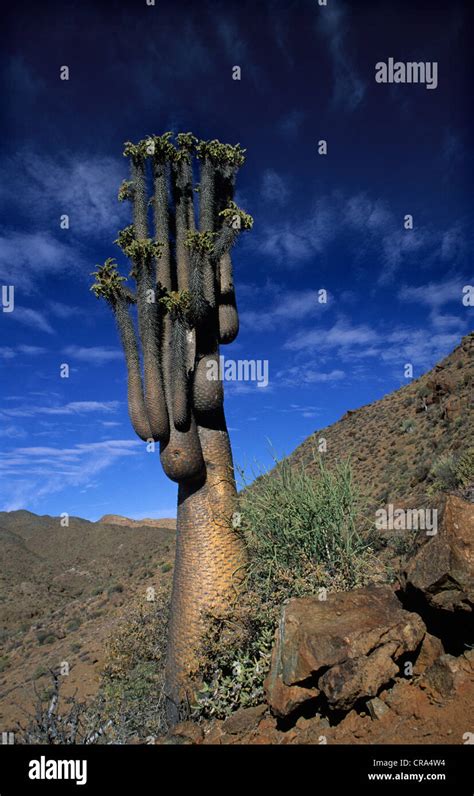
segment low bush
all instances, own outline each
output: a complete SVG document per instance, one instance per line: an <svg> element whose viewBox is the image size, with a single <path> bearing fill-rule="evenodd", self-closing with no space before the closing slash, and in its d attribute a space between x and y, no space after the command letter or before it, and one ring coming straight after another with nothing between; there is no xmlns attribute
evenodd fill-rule
<svg viewBox="0 0 474 796"><path fill-rule="evenodd" d="M353 482L350 462L340 462L330 471L320 457L315 459L317 475L302 466L294 469L286 459L277 463L271 475L260 473L250 489L241 471L244 488L239 497L240 530L247 544L249 556L246 585L230 623L223 620L214 620L203 651L204 664L199 674L199 685L192 716L198 719L212 717L223 718L238 708L260 704L264 698L263 683L270 666L272 644L283 601L291 597L317 593L321 587L336 591L351 589L367 582L374 574L374 555L369 545L357 528L363 517L363 508Z"/></svg>

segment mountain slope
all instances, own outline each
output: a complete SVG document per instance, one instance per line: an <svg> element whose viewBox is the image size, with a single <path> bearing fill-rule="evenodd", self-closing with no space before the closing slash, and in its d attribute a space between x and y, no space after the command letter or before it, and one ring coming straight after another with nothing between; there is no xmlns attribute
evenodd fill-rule
<svg viewBox="0 0 474 796"><path fill-rule="evenodd" d="M303 464L316 473L317 464L313 462L320 440L326 439L327 451L323 456L329 465L349 456L352 462L355 482L371 507L389 502L426 500L432 466L442 457L451 454L459 456L474 444L474 332L464 337L454 351L427 373L398 390L375 402L354 410L349 410L337 423L316 431L299 446L288 459L295 466Z"/></svg>

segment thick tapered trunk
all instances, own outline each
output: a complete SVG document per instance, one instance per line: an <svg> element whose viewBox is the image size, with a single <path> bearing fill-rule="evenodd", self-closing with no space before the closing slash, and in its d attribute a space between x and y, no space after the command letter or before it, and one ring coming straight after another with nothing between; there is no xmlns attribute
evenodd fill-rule
<svg viewBox="0 0 474 796"><path fill-rule="evenodd" d="M232 525L232 518L235 507L236 491L230 443L223 417L214 429L199 427L199 435L206 467L205 479L193 484L180 484L178 496L177 543L172 596L166 672L167 717L170 725L179 720L181 707L193 700L188 676L197 671L200 661L200 651L210 616L225 616L230 612L237 596L245 573L246 552L242 539Z"/></svg>

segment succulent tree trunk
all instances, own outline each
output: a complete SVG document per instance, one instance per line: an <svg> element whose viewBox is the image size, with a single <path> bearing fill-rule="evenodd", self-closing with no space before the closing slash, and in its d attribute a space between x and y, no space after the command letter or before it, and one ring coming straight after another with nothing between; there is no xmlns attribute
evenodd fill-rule
<svg viewBox="0 0 474 796"><path fill-rule="evenodd" d="M169 722L175 724L192 698L192 677L199 669L208 622L231 612L243 580L246 558L245 546L233 522L236 494L231 448L224 415L222 380L213 378L211 367L219 362L219 344L231 342L237 336L238 324L230 251L241 229L250 229L253 219L236 206L233 199L236 172L244 160L242 149L215 141L199 142L189 133L177 135L177 147L170 142L170 132L135 144L126 143L124 155L131 157L131 181L120 186L119 199L132 199L134 224L121 231L116 242L133 263L130 275L136 283L136 291L126 288L112 258L97 270L93 292L107 299L115 314L126 359L128 375L129 412L134 430L143 440L159 442L161 463L167 476L179 484L176 553L170 617L165 686ZM196 230L192 163L194 154L200 162L199 231ZM149 238L147 161L152 161L154 235ZM137 306L138 338L130 310Z"/></svg>

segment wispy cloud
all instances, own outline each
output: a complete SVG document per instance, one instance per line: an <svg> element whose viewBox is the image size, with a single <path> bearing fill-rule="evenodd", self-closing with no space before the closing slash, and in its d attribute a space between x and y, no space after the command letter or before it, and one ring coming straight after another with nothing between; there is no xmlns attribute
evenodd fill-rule
<svg viewBox="0 0 474 796"><path fill-rule="evenodd" d="M100 365L117 360L122 359L123 355L121 351L117 348L98 346L89 347L69 346L62 350L65 355L83 362L94 365Z"/></svg>
<svg viewBox="0 0 474 796"><path fill-rule="evenodd" d="M327 43L332 64L334 85L333 96L333 103L336 108L342 108L348 111L354 111L363 101L366 91L366 85L358 75L350 53L348 42L349 25L346 8L341 4L328 3L328 5L319 9L317 29Z"/></svg>
<svg viewBox="0 0 474 796"><path fill-rule="evenodd" d="M379 333L366 324L354 325L348 320L341 318L328 329L315 328L308 331L303 331L295 334L285 343L284 348L291 351L299 351L316 348L320 350L337 349L342 350L357 347L367 347L379 341Z"/></svg>
<svg viewBox="0 0 474 796"><path fill-rule="evenodd" d="M305 113L301 110L293 109L280 119L277 127L279 131L284 137L293 138L297 136L304 121L305 117Z"/></svg>
<svg viewBox="0 0 474 796"><path fill-rule="evenodd" d="M83 264L81 259L68 245L57 240L48 232L27 233L12 231L0 235L0 283L12 285L17 289L27 293L31 292L36 282L43 278L53 276L66 271L76 273ZM16 311L10 315L15 315Z"/></svg>
<svg viewBox="0 0 474 796"><path fill-rule="evenodd" d="M301 267L317 255L326 254L333 243L340 242L343 234L346 245L357 253L351 257L361 266L369 254L377 257L381 264L377 282L383 286L391 284L402 267L421 261L423 268L442 263L451 266L459 266L464 262L467 246L466 233L460 222L444 228L416 224L413 230L404 229L402 216L397 215L384 200L364 193L349 196L339 190L317 198L310 205L310 212L304 217L299 213L291 217L285 209L285 219L260 225L246 245L267 257L282 268L292 269Z"/></svg>
<svg viewBox="0 0 474 796"><path fill-rule="evenodd" d="M258 296L260 305L269 307L268 309L254 310L245 310L240 313L240 318L242 329L247 331L262 330L272 330L284 323L289 323L318 315L324 312L332 303L332 296L328 293L327 297L328 301L324 304L319 302L319 291L313 290L289 291L278 285L270 284L266 288L254 289L253 293ZM262 293L266 294L266 301L262 301Z"/></svg>
<svg viewBox="0 0 474 796"><path fill-rule="evenodd" d="M67 320L73 317L87 315L86 311L82 308L73 306L57 301L50 301L48 304L48 309L51 314L60 319Z"/></svg>
<svg viewBox="0 0 474 796"><path fill-rule="evenodd" d="M122 458L137 455L143 449L139 441L127 439L78 444L70 448L61 449L49 446L45 447L17 447L6 453L0 453L0 470L4 484L8 476L8 497L4 498L2 510L9 511L21 508L26 504L33 505L44 496L62 491L66 487L87 486L93 477Z"/></svg>
<svg viewBox="0 0 474 796"><path fill-rule="evenodd" d="M74 401L63 405L53 406L24 406L12 409L1 409L0 416L13 417L32 417L38 415L78 415L86 413L103 412L115 412L121 404L117 401L108 401L104 402L92 401Z"/></svg>
<svg viewBox="0 0 474 796"><path fill-rule="evenodd" d="M270 203L281 206L286 204L289 194L289 192L286 181L277 172L272 169L269 169L264 172L262 182L262 187L261 192L264 199Z"/></svg>
<svg viewBox="0 0 474 796"><path fill-rule="evenodd" d="M49 334L54 334L54 329L42 312L21 306L15 305L14 310L8 313L4 313L3 316L5 319L16 321L22 324L42 332Z"/></svg>
<svg viewBox="0 0 474 796"><path fill-rule="evenodd" d="M459 335L455 333L433 333L425 329L416 329L409 327L397 329L387 336L386 343L380 350L381 359L390 363L411 363L417 365L421 371L428 368L445 356L459 343Z"/></svg>
<svg viewBox="0 0 474 796"><path fill-rule="evenodd" d="M0 191L0 202L28 214L30 220L41 222L56 216L58 233L56 237L63 236L64 243L50 237L45 240L45 236L38 233L43 250L47 244L49 251L43 251L40 261L46 259L46 255L55 262L62 259L67 250L69 263L73 254L66 248L71 236L86 234L90 237L99 237L106 233L112 238L127 217L127 208L117 201L117 191L120 183L127 173L126 165L118 158L81 154L69 155L62 152L53 158L33 151L22 151L12 158L3 160L1 164L4 177ZM60 217L63 213L69 216L69 230L60 230Z"/></svg>
<svg viewBox="0 0 474 796"><path fill-rule="evenodd" d="M465 283L460 277L453 277L451 278L437 282L432 281L426 284L414 286L403 285L398 293L399 300L403 302L412 302L421 304L426 306L433 310L437 310L441 307L449 303L458 303L461 307L462 299L462 289Z"/></svg>
<svg viewBox="0 0 474 796"><path fill-rule="evenodd" d="M330 371L323 371L313 362L309 362L300 365L294 366L278 371L276 375L276 382L283 386L297 387L303 385L325 384L333 382L339 382L345 378L345 372L340 369L333 369ZM309 417L314 415L305 415Z"/></svg>

